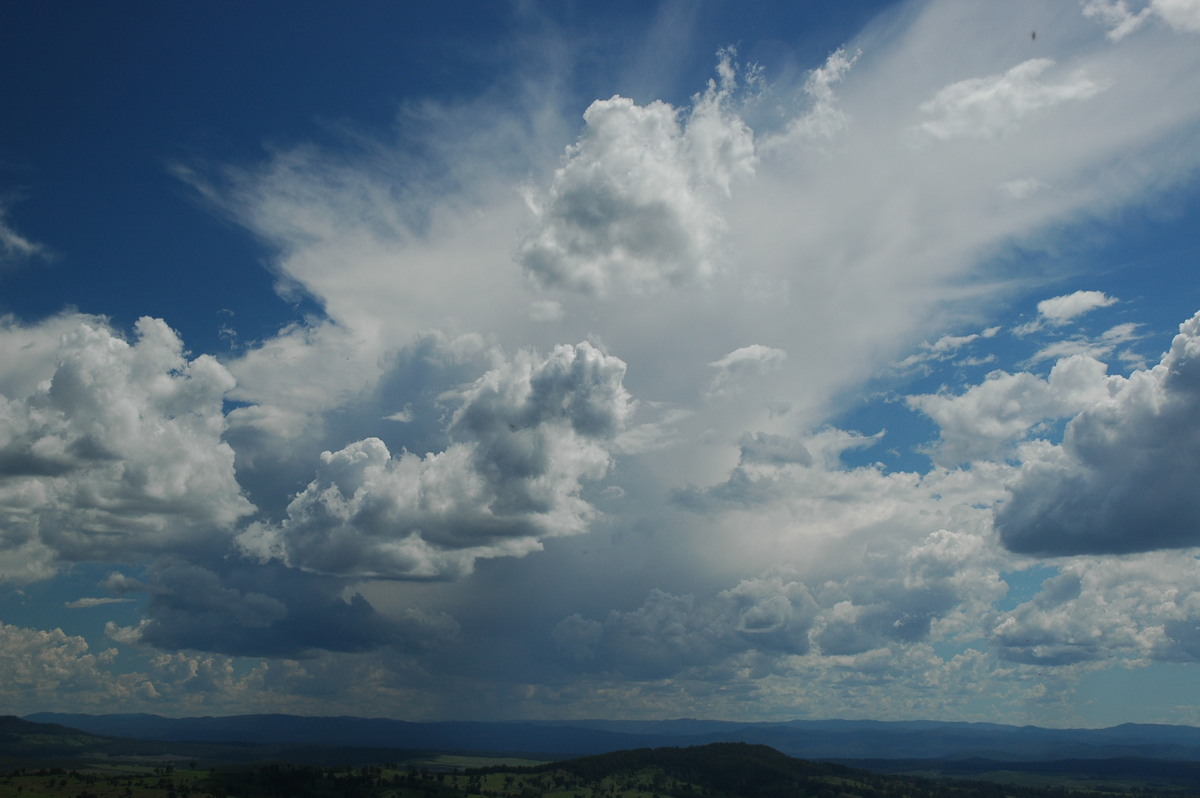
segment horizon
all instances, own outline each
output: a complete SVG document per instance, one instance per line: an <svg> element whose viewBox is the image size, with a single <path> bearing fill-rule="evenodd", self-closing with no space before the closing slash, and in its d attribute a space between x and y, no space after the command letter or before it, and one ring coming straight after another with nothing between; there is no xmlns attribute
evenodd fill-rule
<svg viewBox="0 0 1200 798"><path fill-rule="evenodd" d="M270 1L200 9L135 0L118 8L10 3L0 15L0 364L0 706L21 716L43 711L191 716L230 712L519 720L712 717L736 723L855 717L1103 729L1129 722L1200 726L1200 433L1200 80L1200 0L877 0L747 5L725 1L594 4L504 0L470 9L370 2L349 10Z"/></svg>
<svg viewBox="0 0 1200 798"><path fill-rule="evenodd" d="M532 718L481 720L464 718L421 721L395 717L347 715L302 715L291 713L238 713L218 715L163 715L146 712L115 712L99 713L56 711L36 711L12 716L23 720L40 715L81 715L89 717L150 717L166 720L214 720L256 717L272 717L314 719L339 719L373 721L390 721L420 725L431 724L487 724L492 725L597 723L630 724L711 723L735 725L783 725L803 723L890 724L894 725L929 724L999 726L1014 728L1036 728L1053 731L1100 731L1126 726L1163 726L1200 729L1198 725L1188 724L1126 722L1103 726L1043 726L1036 724L1015 724L982 720L939 720L924 718L885 720L874 718L795 718L780 720L751 720L743 721L686 717L648 719L626 718Z"/></svg>

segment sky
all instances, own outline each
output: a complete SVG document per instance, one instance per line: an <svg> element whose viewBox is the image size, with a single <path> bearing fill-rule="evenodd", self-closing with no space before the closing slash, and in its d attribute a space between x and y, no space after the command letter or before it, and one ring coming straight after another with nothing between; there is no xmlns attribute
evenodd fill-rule
<svg viewBox="0 0 1200 798"><path fill-rule="evenodd" d="M445 720L706 718L755 721L819 718L925 719L1091 727L1127 722L1200 723L1200 290L1200 0L940 0L771 2L171 3L132 1L115 5L17 2L0 5L0 526L0 710L187 715L275 712Z"/></svg>

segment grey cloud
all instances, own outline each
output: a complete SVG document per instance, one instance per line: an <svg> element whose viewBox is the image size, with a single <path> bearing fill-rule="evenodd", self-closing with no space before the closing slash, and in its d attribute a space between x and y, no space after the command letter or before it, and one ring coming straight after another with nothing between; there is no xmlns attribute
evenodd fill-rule
<svg viewBox="0 0 1200 798"><path fill-rule="evenodd" d="M758 344L752 344L735 350L708 365L717 371L707 391L711 397L733 392L742 387L745 380L779 369L787 359L787 353L783 350Z"/></svg>
<svg viewBox="0 0 1200 798"><path fill-rule="evenodd" d="M693 668L698 673L721 668L728 658L744 653L803 654L809 650L809 632L819 609L804 584L774 574L741 581L737 586L705 599L653 589L641 607L628 611L610 611L601 622L575 614L562 620L552 634L560 653L584 671L618 673L631 678L644 679L670 677Z"/></svg>
<svg viewBox="0 0 1200 798"><path fill-rule="evenodd" d="M708 598L652 591L645 603L634 611L610 611L602 621L576 614L562 620L553 632L560 654L574 666L592 672L618 673L634 679L664 678L686 672L698 677L719 671L736 657L753 656L757 667L769 671L792 656L840 657L945 637L982 619L1006 588L989 558L987 544L980 536L941 530L897 556L867 556L864 572L840 580L829 579L812 589L801 581L774 572L750 579Z"/></svg>
<svg viewBox="0 0 1200 798"><path fill-rule="evenodd" d="M740 458L741 462L779 465L787 464L812 465L812 456L801 441L787 436L759 432L754 434L744 433L739 442Z"/></svg>
<svg viewBox="0 0 1200 798"><path fill-rule="evenodd" d="M989 559L984 540L979 536L943 530L933 533L903 554L896 569L896 559L883 555L868 558L864 572L840 582L827 581L815 595L824 610L813 638L825 655L858 654L895 643L914 643L927 640L935 634L935 623L951 628L983 615L1006 588Z"/></svg>
<svg viewBox="0 0 1200 798"><path fill-rule="evenodd" d="M125 642L137 642L170 651L197 650L240 656L303 657L318 651L365 651L387 646L416 651L454 637L458 627L449 616L410 609L400 620L380 614L361 594L343 598L344 583L287 569L276 564L256 565L234 562L210 568L178 561L156 565L144 583L119 577L108 581L122 593L145 592L150 598L143 620L131 628L110 628L110 635Z"/></svg>
<svg viewBox="0 0 1200 798"><path fill-rule="evenodd" d="M1183 324L1159 366L1135 372L1127 379L1113 378L1111 397L1088 406L1068 423L1062 445L1034 450L1010 488L1010 497L996 510L995 524L1006 547L1016 552L1046 556L1092 553L1124 553L1200 545L1200 495L1195 491L1194 476L1200 464L1200 434L1194 422L1200 402L1200 318L1199 314Z"/></svg>
<svg viewBox="0 0 1200 798"><path fill-rule="evenodd" d="M630 412L630 398L622 386L625 364L585 343L559 347L543 358L524 351L452 396L462 403L448 424L449 448L420 457L405 451L394 457L381 439L369 438L322 455L317 477L288 506L288 517L279 525L261 523L249 526L237 539L243 550L263 560L279 560L294 567L333 575L409 579L452 579L470 572L479 557L521 556L541 547L541 537L583 532L596 511L579 496L583 481L602 478L610 465L609 447Z"/></svg>

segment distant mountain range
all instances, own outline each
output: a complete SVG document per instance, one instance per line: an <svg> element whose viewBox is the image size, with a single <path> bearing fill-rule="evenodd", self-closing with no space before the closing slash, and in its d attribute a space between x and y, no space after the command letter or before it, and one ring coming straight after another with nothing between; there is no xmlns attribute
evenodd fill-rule
<svg viewBox="0 0 1200 798"><path fill-rule="evenodd" d="M263 715L175 718L143 714L94 715L59 713L36 713L24 717L28 721L59 724L93 734L160 741L358 747L434 750L484 754L521 754L555 758L582 756L639 748L682 747L721 742L764 744L793 757L824 760L893 760L914 759L1019 761L1082 760L1136 758L1200 762L1200 727L1128 724L1102 729L1050 729L1032 726L924 721L794 721L779 723L746 723L692 720L636 721L456 722L419 723L376 718Z"/></svg>

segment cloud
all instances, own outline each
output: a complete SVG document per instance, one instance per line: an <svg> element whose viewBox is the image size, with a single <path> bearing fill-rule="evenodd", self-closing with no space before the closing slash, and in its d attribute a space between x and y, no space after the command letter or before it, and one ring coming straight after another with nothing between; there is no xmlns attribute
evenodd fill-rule
<svg viewBox="0 0 1200 798"><path fill-rule="evenodd" d="M133 601L133 599L112 597L87 597L68 602L63 605L70 609L84 609L118 603L128 603Z"/></svg>
<svg viewBox="0 0 1200 798"><path fill-rule="evenodd" d="M837 48L827 59L824 65L811 71L804 85L804 91L813 103L807 112L789 123L784 138L773 141L772 146L779 147L784 141L793 146L798 143L822 144L834 141L839 134L843 132L849 120L839 104L833 87L843 80L862 53L858 51L849 57L844 48Z"/></svg>
<svg viewBox="0 0 1200 798"><path fill-rule="evenodd" d="M1138 323L1124 323L1110 328L1095 338L1081 337L1053 342L1043 347L1030 357L1029 363L1034 364L1047 360L1055 360L1075 355L1082 355L1093 358L1101 358L1109 356L1116 347L1137 339ZM1128 351L1121 354L1122 359L1141 363L1141 357Z"/></svg>
<svg viewBox="0 0 1200 798"><path fill-rule="evenodd" d="M221 403L233 384L231 374L209 355L186 360L178 337L162 321L144 318L136 323L136 339L130 344L100 319L72 315L27 328L8 321L0 331L3 349L24 345L27 350L0 368L5 394L0 399L0 517L6 549L53 552L53 557L68 561L142 557L164 552L224 546L235 525L255 509L243 496L234 474L232 449L220 439L226 426Z"/></svg>
<svg viewBox="0 0 1200 798"><path fill-rule="evenodd" d="M709 600L701 601L690 595L674 595L654 589L643 605L633 611L611 611L603 622L587 620L575 613L556 625L553 635L559 651L589 670L616 671L629 678L649 679L673 676L687 669L718 668L727 657L749 650L780 651L801 655L809 649L808 634L817 608L805 585L773 575L761 579L747 580Z"/></svg>
<svg viewBox="0 0 1200 798"><path fill-rule="evenodd" d="M994 326L985 329L979 333L974 333L960 336L950 335L944 335L931 344L925 341L921 346L921 351L907 357L897 363L896 368L902 370L909 369L933 361L943 361L957 356L960 350L980 339L990 339L995 337L1001 328ZM974 358L964 362L971 364L976 364L987 361Z"/></svg>
<svg viewBox="0 0 1200 798"><path fill-rule="evenodd" d="M237 537L238 545L249 554L317 573L345 576L405 579L448 579L471 573L475 559L524 555L541 547L541 538L583 532L596 510L579 496L583 481L601 479L610 467L609 447L625 424L631 402L621 383L626 364L584 343L558 347L544 358L527 351L481 377L457 395L462 404L453 416L448 429L452 443L446 450L421 457L405 451L394 457L382 441L372 437L322 455L317 478L292 500L282 524L254 523Z"/></svg>
<svg viewBox="0 0 1200 798"><path fill-rule="evenodd" d="M1200 33L1200 4L1194 0L1152 0L1135 12L1131 11L1127 0L1087 0L1083 9L1084 15L1097 20L1109 27L1108 36L1112 41L1119 41L1134 32L1153 16L1157 16L1175 31L1182 32Z"/></svg>
<svg viewBox="0 0 1200 798"><path fill-rule="evenodd" d="M1035 597L996 617L990 633L991 641L1004 660L1038 665L1059 666L1117 658L1136 663L1152 660L1194 663L1200 656L1200 600L1200 562L1193 556L1181 556L1178 552L1136 555L1119 558L1077 558L1063 563L1057 575L1044 581Z"/></svg>
<svg viewBox="0 0 1200 798"><path fill-rule="evenodd" d="M102 708L125 702L152 691L141 674L114 674L112 666L118 652L114 647L94 654L83 637L65 634L61 629L46 631L19 627L0 622L0 698L11 712L33 712L56 706L66 709Z"/></svg>
<svg viewBox="0 0 1200 798"><path fill-rule="evenodd" d="M795 577L771 571L706 598L653 590L641 607L630 611L611 611L601 622L573 614L557 624L553 635L560 652L578 667L641 679L673 677L687 672L692 678L724 680L731 662L752 654L762 674L793 668L796 657L827 661L895 647L914 645L972 631L1006 589L985 540L980 536L941 530L927 536L896 559L891 552L868 554L858 563L859 573L839 579L827 579L811 587Z"/></svg>
<svg viewBox="0 0 1200 798"><path fill-rule="evenodd" d="M1088 78L1085 73L1075 73L1064 82L1053 84L1042 82L1041 76L1056 64L1052 59L1040 58L1024 61L1002 74L964 80L942 88L932 99L920 104L920 110L930 118L920 124L917 129L928 137L942 141L957 138L995 139L1017 129L1021 120L1030 115L1065 103L1090 99L1105 88L1105 84Z"/></svg>
<svg viewBox="0 0 1200 798"><path fill-rule="evenodd" d="M35 257L46 257L49 253L44 246L18 233L8 222L8 204L0 197L0 268L21 263Z"/></svg>
<svg viewBox="0 0 1200 798"><path fill-rule="evenodd" d="M716 372L708 389L709 396L717 396L738 391L744 387L744 382L757 376L779 369L787 358L787 354L784 350L757 344L741 347L708 364Z"/></svg>
<svg viewBox="0 0 1200 798"><path fill-rule="evenodd" d="M1109 380L1105 364L1085 355L1073 355L1057 362L1046 380L1026 372L1012 374L1001 371L992 372L983 383L972 387L961 395L933 394L911 396L906 399L908 406L925 414L939 425L939 439L931 448L936 463L949 466L981 459L1000 460L1014 455L1013 446L1039 425L1072 415L1088 405L1108 396Z"/></svg>
<svg viewBox="0 0 1200 798"><path fill-rule="evenodd" d="M1106 395L1092 401L1068 423L1062 444L1033 447L1024 454L1021 471L1010 487L1010 497L996 510L996 526L1005 545L1013 551L1044 556L1096 553L1125 553L1200 545L1200 504L1189 478L1200 464L1200 441L1193 422L1200 399L1200 316L1185 321L1159 365L1132 373L1128 378L1109 377Z"/></svg>
<svg viewBox="0 0 1200 798"><path fill-rule="evenodd" d="M457 624L448 615L409 607L393 615L383 615L360 594L345 591L345 583L287 569L276 564L258 565L233 561L208 567L175 560L155 563L146 581L115 575L108 580L108 587L118 594L144 593L150 596L144 618L132 627L107 626L109 636L120 643L148 645L167 651L193 650L254 657L309 657L318 651L363 652L387 646L410 653L443 643L457 635Z"/></svg>
<svg viewBox="0 0 1200 798"><path fill-rule="evenodd" d="M1040 301L1037 306L1040 317L1053 325L1061 325L1085 313L1097 308L1110 306L1117 302L1116 298L1110 297L1099 291L1086 291L1080 290L1068 295L1060 296Z"/></svg>
<svg viewBox="0 0 1200 798"><path fill-rule="evenodd" d="M735 182L753 175L755 160L753 135L743 121L726 108L736 84L732 53L724 52L719 68L720 82L712 81L686 113L658 100L643 107L620 95L592 103L583 115L585 127L577 143L568 148L564 163L557 171L544 199L531 199L535 222L519 247L516 258L539 284L593 294L656 291L668 286L705 281L719 268L723 222L719 204L730 196Z"/></svg>

